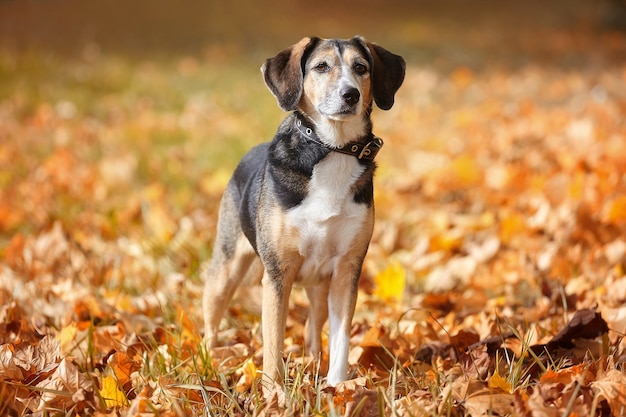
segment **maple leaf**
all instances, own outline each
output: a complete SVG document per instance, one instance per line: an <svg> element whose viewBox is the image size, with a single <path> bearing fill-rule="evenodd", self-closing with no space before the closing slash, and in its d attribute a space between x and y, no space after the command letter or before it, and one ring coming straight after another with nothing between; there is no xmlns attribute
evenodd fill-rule
<svg viewBox="0 0 626 417"><path fill-rule="evenodd" d="M267 397L266 405L259 415L259 417L279 417L284 415L284 409L286 402L286 396L284 391L280 384L275 383L271 390L268 387L269 393Z"/></svg>

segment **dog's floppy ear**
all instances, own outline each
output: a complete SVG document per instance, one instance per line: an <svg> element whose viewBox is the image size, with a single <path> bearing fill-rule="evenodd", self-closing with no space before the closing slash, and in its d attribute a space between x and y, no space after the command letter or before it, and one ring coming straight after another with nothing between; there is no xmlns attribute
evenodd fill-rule
<svg viewBox="0 0 626 417"><path fill-rule="evenodd" d="M303 68L309 53L318 42L319 38L310 38L306 37L301 40L289 48L285 49L272 58L266 60L261 69L266 84L272 93L276 98L279 105L283 110L290 111L295 109L301 97L303 88L304 68Z"/></svg>
<svg viewBox="0 0 626 417"><path fill-rule="evenodd" d="M403 82L405 74L405 62L403 58L390 52L379 45L367 41L361 37L353 38L364 47L369 54L371 60L372 70L372 89L373 97L378 107L384 110L388 110L393 106L395 94Z"/></svg>

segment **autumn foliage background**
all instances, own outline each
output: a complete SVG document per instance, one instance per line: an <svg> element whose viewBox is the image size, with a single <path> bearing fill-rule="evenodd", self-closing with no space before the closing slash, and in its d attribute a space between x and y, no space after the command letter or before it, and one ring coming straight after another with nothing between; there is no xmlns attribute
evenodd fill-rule
<svg viewBox="0 0 626 417"><path fill-rule="evenodd" d="M139 1L0 1L0 415L265 415L414 415L619 416L625 413L626 247L626 41L623 2L554 1L548 2L450 1L269 2ZM375 132L385 139L376 180L377 224L363 274L351 343L351 380L333 389L322 384L326 364L309 364L302 354L306 302L298 291L292 299L286 343L288 380L264 399L257 381L261 363L259 310L255 290L230 306L221 339L225 345L210 352L201 349L200 267L210 255L220 195L236 162L250 146L270 139L283 115L257 71L264 59L305 36L350 37L358 33L407 58L407 77L391 111L374 113Z"/></svg>

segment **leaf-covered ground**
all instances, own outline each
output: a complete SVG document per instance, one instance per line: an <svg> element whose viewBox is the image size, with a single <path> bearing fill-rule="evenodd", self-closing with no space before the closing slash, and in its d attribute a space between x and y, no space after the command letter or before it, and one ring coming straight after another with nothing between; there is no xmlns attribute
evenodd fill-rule
<svg viewBox="0 0 626 417"><path fill-rule="evenodd" d="M182 14L173 4L163 10L134 6L124 12L101 5L102 20L80 8L82 3L64 0L56 3L0 3L3 39L0 50L0 415L93 415L444 416L620 416L626 413L625 343L626 314L626 35L613 27L615 15L592 15L585 3L501 7L499 2L454 3L445 10L430 2L391 2L388 9L373 1L364 4L372 9L345 24L340 17L350 15L349 7L302 6L308 15L299 29L281 27L269 12L263 28L250 11L208 8L232 17L232 28L216 14L207 29L193 12L204 8L199 2ZM351 341L350 380L334 388L323 385L326 362L310 363L302 354L306 302L300 291L293 295L285 344L288 379L264 398L257 380L262 364L258 293L254 287L231 305L223 323L222 346L208 353L201 348L200 267L210 255L220 194L238 158L253 144L269 139L283 116L257 73L262 60L305 35L343 36L361 33L408 58L407 78L391 111L375 113L375 132L385 139L376 180L377 225L363 273ZM179 37L158 30L171 17L181 29ZM44 24L50 13L67 18L68 28ZM176 51L185 34L198 37L188 50ZM282 18L300 10L283 3ZM133 26L134 18L145 24L145 33ZM377 28L381 12L388 20Z"/></svg>

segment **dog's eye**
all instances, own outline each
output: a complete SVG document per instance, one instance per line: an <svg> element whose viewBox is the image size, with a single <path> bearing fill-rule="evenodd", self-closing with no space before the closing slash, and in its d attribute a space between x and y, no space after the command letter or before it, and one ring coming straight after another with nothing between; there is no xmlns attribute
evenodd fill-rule
<svg viewBox="0 0 626 417"><path fill-rule="evenodd" d="M356 63L353 68L355 72L359 75L363 75L368 72L368 71L367 67L363 64L359 63Z"/></svg>
<svg viewBox="0 0 626 417"><path fill-rule="evenodd" d="M314 66L314 70L320 73L328 72L330 70L330 66L325 62L320 62Z"/></svg>

